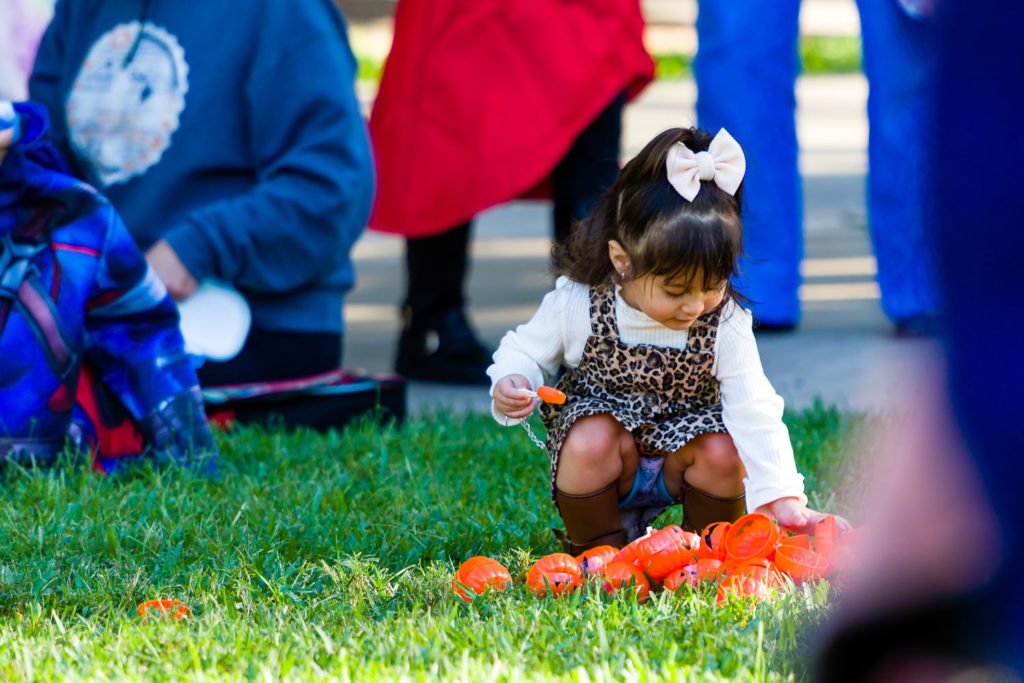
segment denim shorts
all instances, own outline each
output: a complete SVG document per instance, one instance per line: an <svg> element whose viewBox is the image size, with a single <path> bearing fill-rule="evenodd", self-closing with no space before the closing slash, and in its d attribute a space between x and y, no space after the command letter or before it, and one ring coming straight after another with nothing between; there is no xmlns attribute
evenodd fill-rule
<svg viewBox="0 0 1024 683"><path fill-rule="evenodd" d="M647 508L672 505L679 502L670 495L665 486L663 472L664 457L648 458L641 456L639 461L632 488L629 494L619 502L619 509Z"/></svg>

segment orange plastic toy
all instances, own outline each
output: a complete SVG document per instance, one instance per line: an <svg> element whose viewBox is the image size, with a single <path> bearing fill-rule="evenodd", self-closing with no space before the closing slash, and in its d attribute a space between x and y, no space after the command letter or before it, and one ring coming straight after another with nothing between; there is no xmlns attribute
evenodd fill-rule
<svg viewBox="0 0 1024 683"><path fill-rule="evenodd" d="M527 577L527 584L537 597L543 597L550 593L554 595L560 595L576 589L582 581L582 570L578 562L570 555L563 553L554 553L538 559L531 568Z"/></svg>
<svg viewBox="0 0 1024 683"><path fill-rule="evenodd" d="M541 386L535 391L524 388L518 390L523 394L541 400L545 402L560 405L565 403L566 399L566 395L561 391L553 387L547 386Z"/></svg>
<svg viewBox="0 0 1024 683"><path fill-rule="evenodd" d="M722 561L726 560L726 550L722 541L728 533L732 525L730 522L715 522L710 524L704 529L700 535L701 541L697 553L698 558L703 558L716 559Z"/></svg>
<svg viewBox="0 0 1024 683"><path fill-rule="evenodd" d="M645 540L656 532L651 529L648 533L634 540L619 550L616 556L611 561L625 562L631 564L637 564L639 560L637 553L638 546Z"/></svg>
<svg viewBox="0 0 1024 683"><path fill-rule="evenodd" d="M767 581L740 574L734 574L725 578L717 590L716 601L719 605L724 603L730 595L755 601L768 599L772 597Z"/></svg>
<svg viewBox="0 0 1024 683"><path fill-rule="evenodd" d="M725 535L722 542L729 562L740 563L759 558L768 558L773 554L781 533L779 527L767 516L757 513L751 513L741 517L733 523Z"/></svg>
<svg viewBox="0 0 1024 683"><path fill-rule="evenodd" d="M588 550L581 553L575 557L585 575L589 575L601 572L606 565L608 565L619 552L619 549L609 545L603 545Z"/></svg>
<svg viewBox="0 0 1024 683"><path fill-rule="evenodd" d="M676 570L665 577L662 581L662 587L671 592L676 592L684 585L696 586L699 581L696 564L692 564Z"/></svg>
<svg viewBox="0 0 1024 683"><path fill-rule="evenodd" d="M485 556L475 556L465 561L457 570L453 580L453 591L462 599L467 602L472 602L473 598L491 589L502 591L511 586L512 580L508 570L495 560Z"/></svg>
<svg viewBox="0 0 1024 683"><path fill-rule="evenodd" d="M165 600L153 600L140 603L137 607L137 613L142 619L144 623L148 623L150 616L156 620L169 618L175 621L191 618L191 608L187 606L181 601L164 599Z"/></svg>
<svg viewBox="0 0 1024 683"><path fill-rule="evenodd" d="M834 516L830 515L820 521L815 525L814 542L814 550L819 553L827 557L832 552L833 546L839 541L839 536Z"/></svg>
<svg viewBox="0 0 1024 683"><path fill-rule="evenodd" d="M659 581L677 569L695 562L696 558L693 550L689 545L692 538L677 525L671 525L641 539L636 548L635 552L640 568L646 571L652 580Z"/></svg>
<svg viewBox="0 0 1024 683"><path fill-rule="evenodd" d="M601 573L605 584L605 588L608 593L616 593L623 589L633 589L638 602L645 602L649 597L650 584L647 578L641 570L634 565L621 562L612 562L605 566Z"/></svg>
<svg viewBox="0 0 1024 683"><path fill-rule="evenodd" d="M811 539L809 535L805 534L801 534L792 536L784 535L780 538L778 545L790 545L810 550L811 548Z"/></svg>
<svg viewBox="0 0 1024 683"><path fill-rule="evenodd" d="M716 578L720 577L723 571L723 564L721 560L713 558L702 557L697 559L696 568L696 574L701 579Z"/></svg>
<svg viewBox="0 0 1024 683"><path fill-rule="evenodd" d="M823 556L813 551L790 545L781 545L776 548L775 563L779 570L784 572L796 580L802 580L818 578L827 574L830 567L828 560Z"/></svg>

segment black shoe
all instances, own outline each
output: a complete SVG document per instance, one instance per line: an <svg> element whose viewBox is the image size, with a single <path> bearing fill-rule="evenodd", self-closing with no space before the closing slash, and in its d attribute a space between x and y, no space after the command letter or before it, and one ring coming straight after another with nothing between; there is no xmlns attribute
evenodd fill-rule
<svg viewBox="0 0 1024 683"><path fill-rule="evenodd" d="M753 331L756 333L783 333L795 331L797 327L797 322L768 322L755 319L753 323Z"/></svg>
<svg viewBox="0 0 1024 683"><path fill-rule="evenodd" d="M453 308L422 321L408 320L401 334L395 368L396 372L410 379L452 384L491 385L485 370L492 364L491 354L478 340L461 309Z"/></svg>
<svg viewBox="0 0 1024 683"><path fill-rule="evenodd" d="M941 330L941 317L935 314L919 314L902 319L896 322L895 331L896 338L919 339L933 339L938 337Z"/></svg>

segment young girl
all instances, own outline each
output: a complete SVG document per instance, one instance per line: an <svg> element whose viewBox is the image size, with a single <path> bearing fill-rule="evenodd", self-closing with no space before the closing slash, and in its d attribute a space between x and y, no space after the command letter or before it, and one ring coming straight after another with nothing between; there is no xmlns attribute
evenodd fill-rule
<svg viewBox="0 0 1024 683"><path fill-rule="evenodd" d="M626 166L588 219L581 224L555 258L559 279L532 319L504 336L489 370L495 418L507 425L523 422L536 404L527 393L566 368L557 385L568 397L564 405L541 404L551 462L552 496L567 530L562 542L570 554L603 544L622 546L669 506L683 504L685 527L698 532L711 522L736 519L748 509L763 512L790 529L805 531L825 515L808 508L782 413L783 403L762 372L749 312L741 307L730 284L742 246L741 187L746 162L741 148L724 129L712 138L705 130L671 129L658 135Z"/></svg>

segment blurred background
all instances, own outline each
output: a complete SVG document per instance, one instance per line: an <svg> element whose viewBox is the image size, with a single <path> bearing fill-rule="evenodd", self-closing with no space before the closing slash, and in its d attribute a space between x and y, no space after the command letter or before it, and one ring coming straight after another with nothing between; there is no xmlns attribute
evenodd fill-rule
<svg viewBox="0 0 1024 683"><path fill-rule="evenodd" d="M868 126L866 116L867 84L861 70L858 12L854 0L804 0L800 18L803 73L797 84L797 119L805 208L802 321L796 331L758 336L766 373L790 407L801 408L819 400L844 408L874 412L887 408L905 391L913 392L904 372L929 348L928 342L896 338L880 307L865 207ZM484 343L494 347L506 331L529 318L552 282L548 268L551 228L550 210L542 201L517 201L485 212L476 222L468 309ZM667 127L694 124L696 91L690 67L697 46L695 0L644 0L645 42L657 65L657 80L624 110L623 159L633 156L653 136ZM397 237L367 232L355 250L359 281L347 304L346 365L383 373L391 369L400 322L396 308L403 295L402 268L403 241ZM349 22L352 45L360 61L359 94L368 113L382 66L390 47L395 3L390 0L337 0ZM410 388L410 408L440 404L456 407L488 408L486 390L415 383Z"/></svg>
<svg viewBox="0 0 1024 683"><path fill-rule="evenodd" d="M843 409L874 412L891 407L916 390L908 371L931 347L927 341L897 338L881 310L865 206L868 127L866 108L868 87L861 70L860 26L855 0L803 0L800 12L800 52L803 68L797 84L797 126L804 197L804 283L800 290L803 319L793 332L758 335L765 372L790 407L801 408L820 400ZM495 207L481 215L475 222L467 310L484 344L493 349L506 331L529 318L553 281L548 268L552 232L550 207L542 201L519 201ZM694 124L696 91L690 64L697 49L696 0L643 0L646 45L657 65L657 79L624 109L622 158L632 157L646 141L665 128ZM358 282L346 305L345 366L376 372L392 371L400 325L399 306L404 296L403 238L367 231L355 247ZM348 20L352 46L359 63L357 91L368 116L392 41L395 0L335 0ZM411 383L410 408L437 406L488 409L488 393L478 388ZM45 22L52 0L33 0L22 4L32 22ZM17 58L0 42L0 70Z"/></svg>

